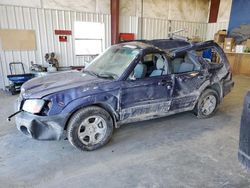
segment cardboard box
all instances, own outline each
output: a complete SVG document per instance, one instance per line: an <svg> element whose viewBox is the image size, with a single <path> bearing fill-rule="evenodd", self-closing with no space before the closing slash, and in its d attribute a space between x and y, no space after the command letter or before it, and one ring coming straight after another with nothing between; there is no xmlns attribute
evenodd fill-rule
<svg viewBox="0 0 250 188"><path fill-rule="evenodd" d="M223 43L226 37L226 34L222 34L216 33L214 36L214 42L219 43Z"/></svg>
<svg viewBox="0 0 250 188"><path fill-rule="evenodd" d="M220 31L216 31L218 32L214 34L214 42L219 43L217 44L221 43L224 43L224 39L225 39L227 35L227 31L225 30L218 30Z"/></svg>
<svg viewBox="0 0 250 188"><path fill-rule="evenodd" d="M221 35L227 35L227 31L225 30L219 30L217 33Z"/></svg>
<svg viewBox="0 0 250 188"><path fill-rule="evenodd" d="M231 52L235 52L235 46L233 46Z"/></svg>
<svg viewBox="0 0 250 188"><path fill-rule="evenodd" d="M224 47L224 51L227 52L232 52L233 47L235 46L235 42L234 38L225 38Z"/></svg>
<svg viewBox="0 0 250 188"><path fill-rule="evenodd" d="M223 48L225 52L232 52L232 47L230 46L224 46L224 48Z"/></svg>
<svg viewBox="0 0 250 188"><path fill-rule="evenodd" d="M235 50L236 53L243 53L245 49L245 45L236 45Z"/></svg>
<svg viewBox="0 0 250 188"><path fill-rule="evenodd" d="M218 43L218 44L223 50L224 46L224 43Z"/></svg>
<svg viewBox="0 0 250 188"><path fill-rule="evenodd" d="M235 43L235 42L234 38L225 38L224 45L234 45Z"/></svg>

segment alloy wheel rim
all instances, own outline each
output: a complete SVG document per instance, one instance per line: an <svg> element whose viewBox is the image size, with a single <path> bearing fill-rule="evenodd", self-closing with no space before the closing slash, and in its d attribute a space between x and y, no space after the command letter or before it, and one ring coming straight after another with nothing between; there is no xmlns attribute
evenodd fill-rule
<svg viewBox="0 0 250 188"><path fill-rule="evenodd" d="M202 104L201 106L201 110L203 114L207 116L208 115L209 115L214 111L216 107L216 103L217 101L215 96L213 95L209 95L205 98L204 98L201 104Z"/></svg>
<svg viewBox="0 0 250 188"><path fill-rule="evenodd" d="M80 140L84 145L94 145L100 142L105 136L107 129L107 125L105 120L100 116L89 116L83 121L79 127L78 132L78 137Z"/></svg>

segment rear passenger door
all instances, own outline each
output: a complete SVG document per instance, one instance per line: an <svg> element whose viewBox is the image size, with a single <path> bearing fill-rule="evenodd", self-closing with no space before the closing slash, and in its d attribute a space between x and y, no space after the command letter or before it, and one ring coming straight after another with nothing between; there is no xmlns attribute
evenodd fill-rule
<svg viewBox="0 0 250 188"><path fill-rule="evenodd" d="M175 75L175 87L173 93L173 99L171 107L171 110L178 110L176 109L184 110L188 110L192 109L195 104L196 99L200 96L199 95L198 91L201 86L207 79L207 74L200 63L197 56L194 52L188 52L182 57L178 57L172 60L171 63L173 74Z"/></svg>

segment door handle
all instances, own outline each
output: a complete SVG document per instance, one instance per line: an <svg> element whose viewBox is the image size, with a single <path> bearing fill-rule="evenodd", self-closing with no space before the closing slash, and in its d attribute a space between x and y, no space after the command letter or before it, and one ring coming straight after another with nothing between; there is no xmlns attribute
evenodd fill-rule
<svg viewBox="0 0 250 188"><path fill-rule="evenodd" d="M162 80L158 82L158 85L164 86L168 86L166 87L170 88L172 87L172 82L167 80Z"/></svg>
<svg viewBox="0 0 250 188"><path fill-rule="evenodd" d="M162 80L158 82L158 85L162 85L162 86L166 85L167 80Z"/></svg>

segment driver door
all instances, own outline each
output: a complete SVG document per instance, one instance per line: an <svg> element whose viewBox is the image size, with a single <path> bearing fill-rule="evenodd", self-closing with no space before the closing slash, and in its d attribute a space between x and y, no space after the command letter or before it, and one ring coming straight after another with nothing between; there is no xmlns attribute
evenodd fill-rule
<svg viewBox="0 0 250 188"><path fill-rule="evenodd" d="M125 80L122 84L121 95L121 101L120 105L121 109L121 120L130 120L135 118L148 119L152 118L156 116L161 116L168 113L171 103L174 84L174 80L170 73L168 75L168 66L167 61L164 55L159 54L152 54L152 57L158 56L162 60L158 59L158 64L162 65L162 69L158 66L157 68L157 59L154 63L153 57L152 61L148 61L138 62L133 72L135 72L137 67L143 66L143 67L147 66L145 75L140 75L143 77L138 77L134 79L129 79ZM151 68L154 67L155 69Z"/></svg>

